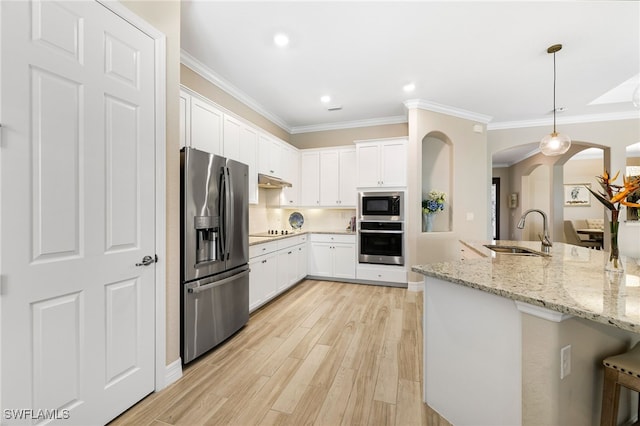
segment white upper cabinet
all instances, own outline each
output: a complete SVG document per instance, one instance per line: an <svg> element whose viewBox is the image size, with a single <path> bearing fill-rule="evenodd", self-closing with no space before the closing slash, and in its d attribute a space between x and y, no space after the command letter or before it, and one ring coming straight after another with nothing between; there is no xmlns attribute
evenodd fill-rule
<svg viewBox="0 0 640 426"><path fill-rule="evenodd" d="M190 146L194 148L214 154L219 155L223 155L222 137L223 139L223 112L208 102L195 96L191 96L190 125Z"/></svg>
<svg viewBox="0 0 640 426"><path fill-rule="evenodd" d="M332 206L339 205L339 156L338 151L332 150L328 151L320 151L320 186L319 190L320 194L320 206Z"/></svg>
<svg viewBox="0 0 640 426"><path fill-rule="evenodd" d="M358 188L377 187L402 187L406 186L406 172L407 166L406 143L406 139L390 139L378 141L368 141L356 142L356 158L357 164L356 168L357 172L356 184Z"/></svg>
<svg viewBox="0 0 640 426"><path fill-rule="evenodd" d="M341 148L339 149L325 149L303 150L301 156L301 205L310 206L337 207L355 207L356 203L355 168L355 148Z"/></svg>
<svg viewBox="0 0 640 426"><path fill-rule="evenodd" d="M300 205L300 153L295 147L263 131L242 118L225 111L214 103L185 87L180 90L179 104L180 108L180 147L191 147L247 164L249 168L249 202L255 205L258 201L258 173L275 176L293 184L293 188L284 188L280 202L282 207Z"/></svg>
<svg viewBox="0 0 640 426"><path fill-rule="evenodd" d="M223 123L223 153L224 157L235 160L240 161L241 129L243 126L240 121L232 116L225 113Z"/></svg>
<svg viewBox="0 0 640 426"><path fill-rule="evenodd" d="M339 152L339 189L338 198L340 206L356 206L357 195L356 186L356 151L353 147L349 149L341 150Z"/></svg>
<svg viewBox="0 0 640 426"><path fill-rule="evenodd" d="M187 146L218 155L223 155L223 123L224 115L222 111L213 104L204 99L181 89L179 102L180 106L180 148Z"/></svg>
<svg viewBox="0 0 640 426"><path fill-rule="evenodd" d="M318 206L320 203L320 155L318 151L305 151L303 150L300 155L300 189L301 205L306 206Z"/></svg>
<svg viewBox="0 0 640 426"><path fill-rule="evenodd" d="M300 205L300 155L298 150L291 146L283 146L282 151L281 162L282 174L281 178L292 184L292 187L284 187L281 196L281 207L294 207Z"/></svg>
<svg viewBox="0 0 640 426"><path fill-rule="evenodd" d="M364 187L379 186L381 181L380 177L379 162L379 144L359 144L356 146L357 158L357 187Z"/></svg>
<svg viewBox="0 0 640 426"><path fill-rule="evenodd" d="M281 177L282 170L281 169L282 146L280 142L272 137L264 133L259 134L258 155L258 172L264 174L276 177Z"/></svg>
<svg viewBox="0 0 640 426"><path fill-rule="evenodd" d="M254 128L242 123L240 128L239 149L239 161L248 165L249 197L249 204L258 204L258 192L257 163L258 131Z"/></svg>

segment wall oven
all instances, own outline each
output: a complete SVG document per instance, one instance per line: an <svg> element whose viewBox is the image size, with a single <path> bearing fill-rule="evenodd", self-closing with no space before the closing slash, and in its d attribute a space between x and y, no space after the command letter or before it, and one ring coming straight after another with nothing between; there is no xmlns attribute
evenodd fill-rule
<svg viewBox="0 0 640 426"><path fill-rule="evenodd" d="M394 265L404 265L404 232L403 227L404 223L399 221L361 221L358 231L359 259L359 263L364 263Z"/></svg>
<svg viewBox="0 0 640 426"><path fill-rule="evenodd" d="M359 203L360 221L402 221L404 216L403 213L403 194L400 192L359 192Z"/></svg>

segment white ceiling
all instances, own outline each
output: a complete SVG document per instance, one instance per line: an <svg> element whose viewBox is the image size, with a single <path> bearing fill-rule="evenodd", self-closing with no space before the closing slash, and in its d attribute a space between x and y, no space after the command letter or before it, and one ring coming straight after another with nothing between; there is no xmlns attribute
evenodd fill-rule
<svg viewBox="0 0 640 426"><path fill-rule="evenodd" d="M184 63L205 73L219 85L292 133L379 123L406 121L405 100L422 99L431 104L478 114L479 121L489 121L489 128L509 127L524 123L550 123L553 104L553 57L545 51L551 44L562 43L564 48L557 54L557 105L567 109L558 115L558 122L603 117L640 117L640 111L631 104L632 89L640 83L640 1L468 1L413 1L407 2L353 1L288 2L202 1L183 0L181 11L181 45ZM276 32L287 32L291 41L287 48L278 48L272 43ZM319 97L327 94L332 97L331 105L340 105L343 109L329 112ZM409 94L402 92L402 85L414 82L417 90Z"/></svg>

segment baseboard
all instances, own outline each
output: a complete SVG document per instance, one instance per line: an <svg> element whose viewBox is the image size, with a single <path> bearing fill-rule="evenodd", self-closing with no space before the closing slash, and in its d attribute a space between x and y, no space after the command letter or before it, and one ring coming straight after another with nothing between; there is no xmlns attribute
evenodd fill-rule
<svg viewBox="0 0 640 426"><path fill-rule="evenodd" d="M327 277L311 275L308 275L304 278L310 280L323 281L327 281L348 283L370 285L376 285L381 286L403 288L407 288L407 283L400 282L380 281L374 280L354 279L350 279L334 277Z"/></svg>
<svg viewBox="0 0 640 426"><path fill-rule="evenodd" d="M165 367L165 388L178 380L182 377L182 362L180 357L178 359L171 363Z"/></svg>
<svg viewBox="0 0 640 426"><path fill-rule="evenodd" d="M420 280L422 281L415 282L409 281L408 284L408 291L420 292L424 291L424 280Z"/></svg>

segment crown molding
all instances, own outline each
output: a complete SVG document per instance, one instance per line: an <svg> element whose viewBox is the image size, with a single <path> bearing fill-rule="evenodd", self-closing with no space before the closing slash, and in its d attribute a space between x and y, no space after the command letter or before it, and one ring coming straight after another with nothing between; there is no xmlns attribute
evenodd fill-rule
<svg viewBox="0 0 640 426"><path fill-rule="evenodd" d="M491 116L486 115L458 108L420 99L415 99L411 100L404 101L405 108L410 109L414 109L416 108L444 114L486 124L492 120Z"/></svg>
<svg viewBox="0 0 640 426"><path fill-rule="evenodd" d="M338 122L323 124L303 126L292 127L290 134L296 134L314 132L332 130L337 130L353 128L368 127L381 125L398 124L407 123L408 121L407 116L392 116L390 117L358 120L352 121Z"/></svg>
<svg viewBox="0 0 640 426"><path fill-rule="evenodd" d="M557 124L579 124L597 122L636 119L640 119L640 111L636 110L630 111L610 113L593 114L559 117L556 118ZM550 118L515 121L491 123L487 125L487 131L521 128L544 126L549 126L553 124L553 118L549 117Z"/></svg>
<svg viewBox="0 0 640 426"><path fill-rule="evenodd" d="M219 75L187 52L181 49L180 58L181 63L269 120L290 134L295 134L322 131L405 123L409 120L405 116L397 116L313 125L292 127L279 117L269 111L255 100ZM490 123L493 117L421 99L405 100L404 105L407 110L416 108L445 114L485 124L487 131L531 127L548 126L552 124L552 118ZM608 113L558 117L557 124L573 124L634 119L640 119L640 110L632 110L619 113Z"/></svg>
<svg viewBox="0 0 640 426"><path fill-rule="evenodd" d="M180 56L181 63L191 69L198 74L232 96L286 131L291 135L291 127L283 120L279 117L273 114L248 95L217 74L207 66L192 56L186 51L181 49Z"/></svg>

